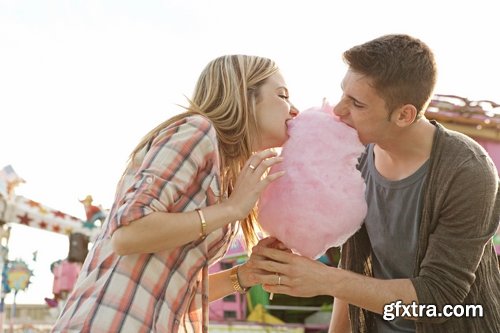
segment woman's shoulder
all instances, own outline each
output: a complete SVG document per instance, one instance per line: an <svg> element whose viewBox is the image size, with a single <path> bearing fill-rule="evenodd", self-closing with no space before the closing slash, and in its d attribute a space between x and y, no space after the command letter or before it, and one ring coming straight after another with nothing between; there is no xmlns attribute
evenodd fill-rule
<svg viewBox="0 0 500 333"><path fill-rule="evenodd" d="M191 115L184 118L186 123L188 123L193 126L204 128L212 128L213 126L212 122L206 117L202 115L196 114L195 115Z"/></svg>
<svg viewBox="0 0 500 333"><path fill-rule="evenodd" d="M159 148L167 147L161 151L174 151L178 153L189 154L193 156L198 156L202 161L212 155L216 161L218 158L218 141L215 128L211 121L207 118L201 115L189 115L173 122L161 130L152 142L152 146Z"/></svg>
<svg viewBox="0 0 500 333"><path fill-rule="evenodd" d="M211 141L215 146L217 143L217 138L216 131L211 121L207 118L201 115L189 115L176 120L172 122L159 131L153 141L160 142L169 141L173 138L180 140L185 140L190 138L196 140Z"/></svg>
<svg viewBox="0 0 500 333"><path fill-rule="evenodd" d="M172 123L168 127L163 130L166 131L180 131L182 130L190 132L199 132L203 133L212 138L216 138L216 132L213 124L207 117L200 115L189 115Z"/></svg>

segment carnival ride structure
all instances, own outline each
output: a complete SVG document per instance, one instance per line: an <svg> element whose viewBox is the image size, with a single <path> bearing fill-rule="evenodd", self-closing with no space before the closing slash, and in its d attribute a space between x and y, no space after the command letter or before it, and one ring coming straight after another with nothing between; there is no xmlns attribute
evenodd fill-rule
<svg viewBox="0 0 500 333"><path fill-rule="evenodd" d="M95 239L106 216L106 212L100 207L92 205L92 197L88 196L80 201L84 206L87 219L83 220L47 206L41 203L15 193L15 187L25 182L14 170L9 164L0 171L0 259L2 275L0 314L3 318L3 304L5 296L11 289L15 293L28 287L32 273L23 260L8 260L8 241L12 224L18 224L60 234L67 235L69 240L69 252L67 257L52 263L51 268L54 275L53 288L53 298L45 298L48 307L56 307L59 301L64 300L74 286L81 266L88 252L88 243ZM0 328L4 321L0 317Z"/></svg>

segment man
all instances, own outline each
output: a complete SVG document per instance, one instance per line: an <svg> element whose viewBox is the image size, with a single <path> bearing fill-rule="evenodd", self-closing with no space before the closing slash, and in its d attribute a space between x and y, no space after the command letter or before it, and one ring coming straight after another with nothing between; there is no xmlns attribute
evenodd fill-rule
<svg viewBox="0 0 500 333"><path fill-rule="evenodd" d="M433 53L426 44L408 35L387 35L349 49L343 55L349 68L342 82L343 95L334 110L343 122L357 130L360 140L368 147L360 159L359 168L365 180L368 212L361 229L342 246L341 269L329 267L311 259L284 251L258 245L254 250L255 257L271 259L255 261L259 269L269 272L256 276L267 291L305 297L323 294L335 296L330 332L478 332L500 332L500 274L492 240L500 219L500 200L497 171L487 153L471 139L459 133L447 130L437 123L426 120L424 112L432 95L436 79L436 66Z"/></svg>

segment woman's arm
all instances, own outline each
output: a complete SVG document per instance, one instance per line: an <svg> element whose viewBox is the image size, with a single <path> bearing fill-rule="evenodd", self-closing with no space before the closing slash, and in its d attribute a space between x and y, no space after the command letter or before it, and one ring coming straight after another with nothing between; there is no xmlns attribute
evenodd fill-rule
<svg viewBox="0 0 500 333"><path fill-rule="evenodd" d="M152 253L172 249L200 238L202 229L200 218L196 211L179 213L153 212L117 228L112 235L112 245L115 252L119 255L125 255L139 253ZM276 157L276 153L271 150L265 150L253 155L247 162L239 176L230 197L222 203L203 208L202 212L206 221L206 233L209 233L228 224L246 217L255 204L264 188L273 181L282 176L284 172L278 172L268 175L264 178L261 177L270 167L282 161L282 157ZM249 168L250 164L257 167L254 169Z"/></svg>
<svg viewBox="0 0 500 333"><path fill-rule="evenodd" d="M126 226L118 228L112 235L112 245L116 254L121 255L127 255L137 253L153 253L175 248L196 240L200 238L202 229L199 214L195 211L182 213L172 213L158 212L152 213L141 218ZM201 209L206 221L206 233L209 233L241 218L236 209L229 203L223 203Z"/></svg>
<svg viewBox="0 0 500 333"><path fill-rule="evenodd" d="M230 277L231 269L222 271L209 275L209 302L215 301L221 298L234 293L235 291L232 284Z"/></svg>
<svg viewBox="0 0 500 333"><path fill-rule="evenodd" d="M235 292L230 276L231 272L231 268L230 270L223 271L212 274L209 277L209 301L214 301ZM242 288L249 288L257 284L255 281L255 275L263 272L255 266L255 261L262 258L252 254L246 262L238 267L237 274L238 282ZM259 241L257 246L274 247L282 248L280 243L274 238L269 237Z"/></svg>
<svg viewBox="0 0 500 333"><path fill-rule="evenodd" d="M351 332L351 327L348 314L348 303L340 299L336 298L335 297L333 305L332 316L330 326L329 333L347 333Z"/></svg>

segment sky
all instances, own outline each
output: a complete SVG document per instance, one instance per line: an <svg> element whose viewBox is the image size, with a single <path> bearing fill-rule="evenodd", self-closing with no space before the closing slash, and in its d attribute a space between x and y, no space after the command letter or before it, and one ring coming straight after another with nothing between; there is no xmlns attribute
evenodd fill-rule
<svg viewBox="0 0 500 333"><path fill-rule="evenodd" d="M352 46L388 33L406 33L422 39L434 50L439 70L436 93L459 95L474 100L490 100L500 103L500 37L500 22L492 1L428 1L411 2L394 0L365 1L211 0L134 1L114 0L56 0L52 1L20 0L0 0L0 168L10 163L26 183L16 188L16 193L82 219L86 217L80 199L91 193L95 203L109 209L113 201L116 184L131 151L143 135L160 122L181 111L179 105L185 105L200 72L209 61L220 55L238 53L266 56L274 59L280 67L289 87L291 99L300 110L320 104L324 96L334 103L341 95L340 82L346 69L341 57L342 52ZM68 255L68 236L13 224L9 245L9 259L23 258L34 271L31 287L17 295L17 303L44 303L43 298L52 296L52 276L49 264ZM37 262L33 262L32 254L38 250ZM5 301L12 304L12 294Z"/></svg>

